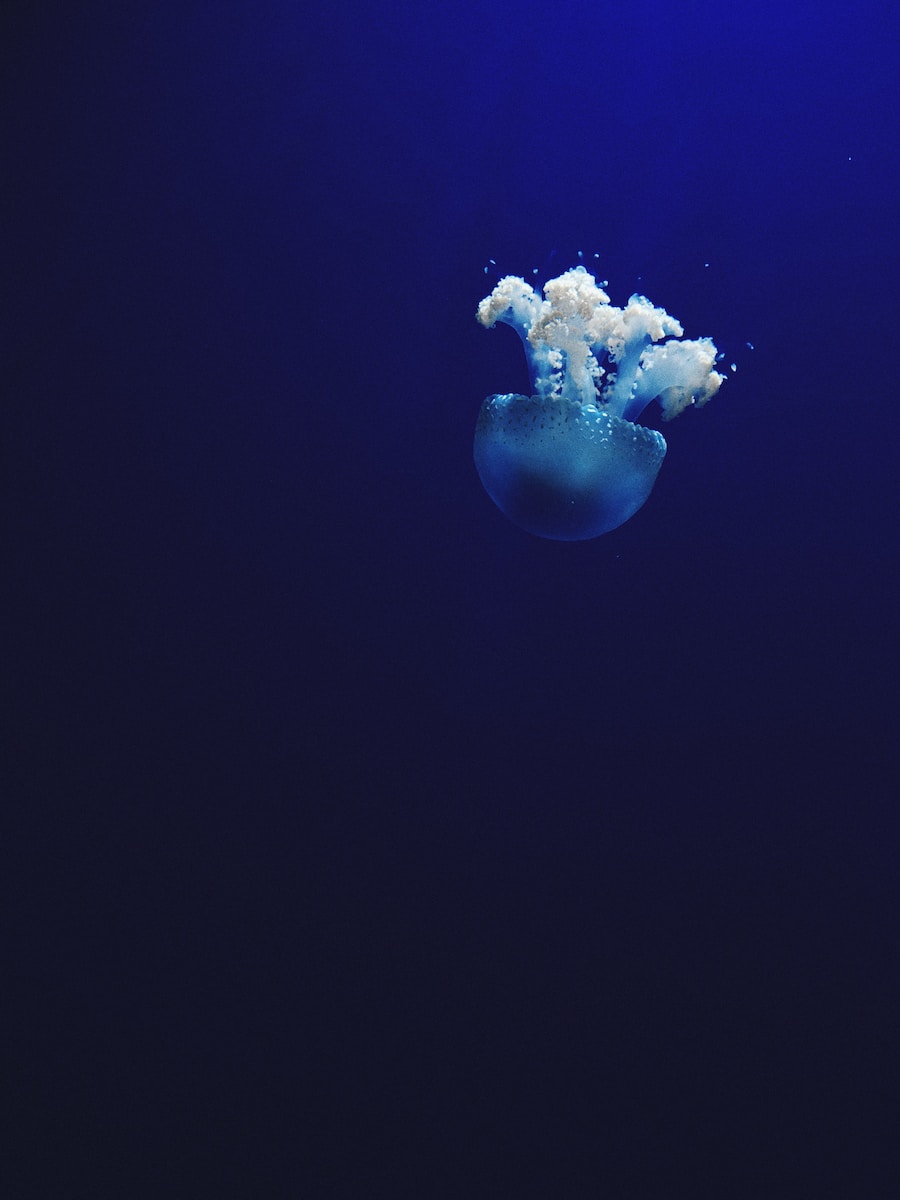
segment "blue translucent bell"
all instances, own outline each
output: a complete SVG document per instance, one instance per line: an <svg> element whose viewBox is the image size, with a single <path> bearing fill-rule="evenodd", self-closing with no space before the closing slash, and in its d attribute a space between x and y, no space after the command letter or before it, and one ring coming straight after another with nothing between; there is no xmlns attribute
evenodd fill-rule
<svg viewBox="0 0 900 1200"><path fill-rule="evenodd" d="M666 442L659 432L620 418L591 405L555 398L507 394L490 396L483 402L476 425L474 459L482 484L499 509L518 526L540 537L567 541L594 538L623 524L642 506L650 494L666 452Z"/></svg>

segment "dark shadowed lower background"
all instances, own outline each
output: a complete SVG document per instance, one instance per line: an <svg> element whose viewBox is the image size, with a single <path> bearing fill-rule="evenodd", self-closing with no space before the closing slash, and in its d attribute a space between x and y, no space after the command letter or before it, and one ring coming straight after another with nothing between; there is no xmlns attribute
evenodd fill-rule
<svg viewBox="0 0 900 1200"><path fill-rule="evenodd" d="M897 731L897 11L888 3L541 5L186 2L7 6L2 19L4 588L8 702L3 799L4 1196L561 1197L890 1197L900 1188ZM538 541L508 523L482 492L470 458L475 416L485 394L525 387L522 351L509 330L482 331L473 310L498 274L563 269L590 253L616 304L640 290L719 346L737 369L714 402L666 427L669 454L648 504L617 532L580 545Z"/></svg>

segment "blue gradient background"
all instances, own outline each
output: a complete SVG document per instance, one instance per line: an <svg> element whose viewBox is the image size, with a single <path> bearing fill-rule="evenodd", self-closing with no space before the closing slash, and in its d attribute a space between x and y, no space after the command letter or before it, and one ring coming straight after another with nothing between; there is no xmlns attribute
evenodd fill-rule
<svg viewBox="0 0 900 1200"><path fill-rule="evenodd" d="M4 793L7 1154L5 1195L717 1197L894 1196L900 1181L897 748L898 14L890 3L689 4L187 3L10 6L2 19L4 493L9 719ZM504 273L570 266L578 249L595 252L615 303L640 289L739 364L717 399L666 428L670 451L649 503L619 531L583 545L537 541L507 522L482 492L470 456L475 417L484 395L526 386L518 339L474 322L490 257Z"/></svg>

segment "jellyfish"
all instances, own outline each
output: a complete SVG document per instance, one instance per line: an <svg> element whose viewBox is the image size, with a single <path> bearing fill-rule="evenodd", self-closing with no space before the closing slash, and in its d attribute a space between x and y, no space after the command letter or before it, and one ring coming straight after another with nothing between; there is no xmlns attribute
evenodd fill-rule
<svg viewBox="0 0 900 1200"><path fill-rule="evenodd" d="M509 325L523 338L533 395L503 394L486 397L477 418L474 448L475 465L484 488L500 510L519 527L542 538L570 541L594 538L623 524L646 502L668 449L660 431L637 423L646 406L655 398L668 421L690 406L701 407L717 392L725 378L714 369L718 351L710 339L683 340L681 323L643 296L633 295L623 310L615 306L585 267L579 265L543 285L544 299L521 277L505 276L477 308L477 320L488 329L499 321Z"/></svg>

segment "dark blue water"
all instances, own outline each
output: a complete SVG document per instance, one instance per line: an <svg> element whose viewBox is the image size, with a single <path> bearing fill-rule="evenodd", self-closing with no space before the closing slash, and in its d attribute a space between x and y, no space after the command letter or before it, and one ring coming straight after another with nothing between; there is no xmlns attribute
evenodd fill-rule
<svg viewBox="0 0 900 1200"><path fill-rule="evenodd" d="M258 2L13 7L3 16L4 469L8 687L4 985L9 1041L3 1086L15 1108L6 1195L717 1197L894 1196L898 1105L897 525L898 17L892 4L301 4ZM669 453L648 503L619 530L583 544L537 540L510 524L483 493L471 460L475 418L484 395L527 387L519 340L478 326L473 311L499 273L564 271L584 250L618 305L639 290L680 318L689 337L711 335L737 370L710 405L665 427Z"/></svg>

